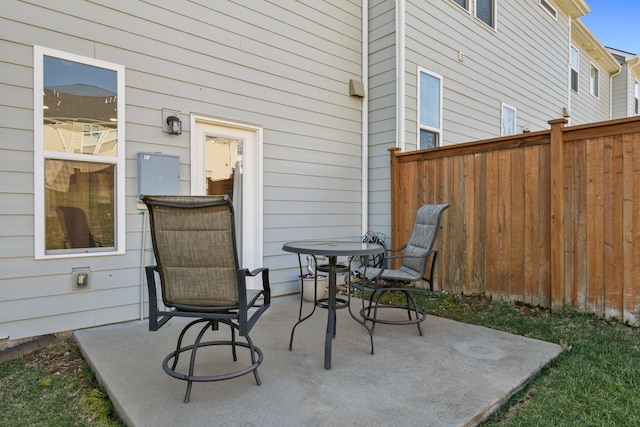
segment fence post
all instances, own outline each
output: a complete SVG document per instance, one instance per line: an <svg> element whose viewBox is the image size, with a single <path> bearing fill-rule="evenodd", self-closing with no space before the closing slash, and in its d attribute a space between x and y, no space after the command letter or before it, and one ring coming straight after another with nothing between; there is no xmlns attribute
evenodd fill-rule
<svg viewBox="0 0 640 427"><path fill-rule="evenodd" d="M550 205L551 234L550 239L551 249L550 272L550 300L552 310L557 312L562 310L565 300L565 209L564 194L565 188L563 127L568 121L564 118L551 120L547 123L551 126L550 139L550 181L551 185L550 194L551 198Z"/></svg>
<svg viewBox="0 0 640 427"><path fill-rule="evenodd" d="M398 247L394 241L397 237L398 231L401 224L398 223L401 217L398 213L398 209L400 208L401 204L399 200L402 194L398 174L398 165L397 154L399 154L401 150L397 147L387 149L390 153L390 179L391 225L391 240L388 247L393 248Z"/></svg>

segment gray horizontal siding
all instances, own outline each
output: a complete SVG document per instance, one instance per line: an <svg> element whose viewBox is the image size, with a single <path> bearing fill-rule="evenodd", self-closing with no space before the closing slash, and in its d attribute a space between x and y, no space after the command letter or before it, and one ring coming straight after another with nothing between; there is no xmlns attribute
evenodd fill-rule
<svg viewBox="0 0 640 427"><path fill-rule="evenodd" d="M629 88L629 84L632 80L630 77L628 67L624 63L622 68L621 73L613 79L613 86L611 89L613 92L612 115L612 119L628 117L627 116L629 109L629 100L630 96L629 93L633 94L633 90Z"/></svg>
<svg viewBox="0 0 640 427"><path fill-rule="evenodd" d="M598 64L596 59L590 57L589 52L579 45L574 44L580 53L578 84L578 92L571 90L570 124L574 125L602 121L610 119L610 75ZM590 75L592 62L599 70L599 95L597 98L590 94Z"/></svg>
<svg viewBox="0 0 640 427"><path fill-rule="evenodd" d="M424 3L410 2L407 8L407 137L408 149L416 146L416 109L417 105L416 68L420 66L443 76L443 119L444 145L500 136L501 103L505 102L517 109L517 131L524 129L537 130L547 128L547 121L560 115L563 107L568 103L566 88L566 61L569 36L567 18L559 14L558 21L553 20L543 9L532 3L500 2L497 19L497 31L493 31L450 1ZM465 54L464 62L458 61L458 51Z"/></svg>
<svg viewBox="0 0 640 427"><path fill-rule="evenodd" d="M348 237L360 235L361 197L360 101L348 96L348 80L359 79L361 66L360 1L205 1L165 0L125 2L71 1L59 2L54 10L47 0L9 1L4 5L0 25L0 118L2 162L0 176L13 184L0 183L0 201L11 200L13 205L0 209L2 249L0 253L1 331L16 338L137 318L142 219L136 204L136 152L157 151L180 156L180 192L189 193L190 160L189 123L183 123L183 136L176 137L161 133L161 108L178 110L186 117L191 113L264 127L264 244L265 266L272 267L272 284L275 289L291 289L296 258L281 252L282 242L306 233L309 238ZM126 226L127 254L120 256L33 261L33 111L32 78L33 44L124 65L126 69ZM91 269L91 290L71 292L70 268L89 265ZM55 308L38 312L35 308L54 304ZM5 244L15 245L16 251L4 250Z"/></svg>

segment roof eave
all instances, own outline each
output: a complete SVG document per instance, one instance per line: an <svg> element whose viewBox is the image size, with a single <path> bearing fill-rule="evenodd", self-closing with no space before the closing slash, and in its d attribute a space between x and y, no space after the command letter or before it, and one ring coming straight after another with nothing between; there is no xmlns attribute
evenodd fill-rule
<svg viewBox="0 0 640 427"><path fill-rule="evenodd" d="M582 0L557 0L556 2L561 9L574 19L588 14L591 10L586 3Z"/></svg>
<svg viewBox="0 0 640 427"><path fill-rule="evenodd" d="M580 20L575 20L572 26L572 40L576 42L581 47L600 65L609 73L616 73L621 69L621 65L613 56L609 51L591 32Z"/></svg>

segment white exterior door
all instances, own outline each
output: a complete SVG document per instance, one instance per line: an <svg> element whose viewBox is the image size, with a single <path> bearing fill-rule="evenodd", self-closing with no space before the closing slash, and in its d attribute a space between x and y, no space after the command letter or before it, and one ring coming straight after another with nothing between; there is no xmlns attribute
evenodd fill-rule
<svg viewBox="0 0 640 427"><path fill-rule="evenodd" d="M236 233L241 267L253 269L263 265L262 152L262 129L235 123L217 121L203 117L192 116L191 121L191 195L228 194L233 202L236 218ZM248 286L254 288L261 287L259 283L248 282Z"/></svg>

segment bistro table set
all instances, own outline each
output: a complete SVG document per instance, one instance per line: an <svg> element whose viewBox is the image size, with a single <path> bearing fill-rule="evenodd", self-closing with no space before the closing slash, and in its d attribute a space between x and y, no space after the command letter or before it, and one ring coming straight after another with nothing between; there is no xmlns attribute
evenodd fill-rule
<svg viewBox="0 0 640 427"><path fill-rule="evenodd" d="M149 331L157 331L171 319L177 317L189 320L177 337L174 349L162 361L163 370L172 377L187 382L184 402L189 403L193 383L225 380L252 373L258 386L262 383L257 371L263 360L263 352L248 335L271 304L271 291L268 268L260 267L252 270L241 266L237 247L233 204L227 195L200 196L144 195L140 198L148 208L151 238L154 252L154 263L145 267L149 300ZM412 293L425 290L408 285L420 281L429 282L429 291L433 291L433 274L437 252L433 247L442 213L449 205L423 205L417 212L415 223L407 244L397 249L388 249L378 242L320 241L296 241L283 244L283 251L297 254L302 281L302 254L315 260L326 256L329 265L314 267L314 287L318 286L317 271L328 272L329 286L328 299L315 297L312 313L302 317L304 293L301 292L299 317L291 332L289 348L291 352L295 329L315 312L316 307L326 308L328 313L325 337L324 369L331 369L332 341L336 334L336 309L347 307L352 318L368 331L373 355L373 333L376 323L408 325L416 324L421 335L420 323L426 319L426 313L419 308ZM238 349L245 354L244 363L234 364L233 370L225 372L202 372L196 368L199 350L212 346L218 348L229 348L233 360L238 361ZM359 316L353 314L350 306L351 298L352 274L358 277L363 303ZM381 296L390 291L404 293L405 305L392 305L381 302ZM337 276L339 272L347 272L348 286L347 299L337 298ZM402 320L379 316L379 308L383 311L393 307L407 314ZM210 335L220 336L221 328L231 333L227 339L208 339ZM256 289L247 285L260 277L261 287ZM347 257L348 266L338 265L338 257ZM178 364L181 354L188 364ZM193 340L191 345L183 340ZM365 296L369 302L365 308Z"/></svg>

